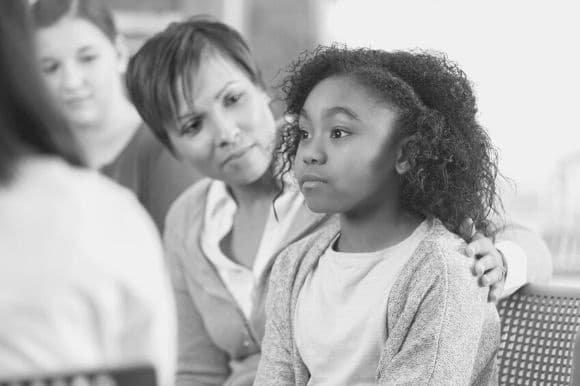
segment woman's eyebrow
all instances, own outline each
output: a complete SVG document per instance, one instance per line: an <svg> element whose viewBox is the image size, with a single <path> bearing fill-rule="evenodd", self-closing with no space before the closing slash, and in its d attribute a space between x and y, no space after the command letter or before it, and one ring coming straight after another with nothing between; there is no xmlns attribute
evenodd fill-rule
<svg viewBox="0 0 580 386"><path fill-rule="evenodd" d="M181 124L185 123L184 122L193 118L197 118L201 116L201 114L194 112L188 112L180 116L178 116L177 121Z"/></svg>

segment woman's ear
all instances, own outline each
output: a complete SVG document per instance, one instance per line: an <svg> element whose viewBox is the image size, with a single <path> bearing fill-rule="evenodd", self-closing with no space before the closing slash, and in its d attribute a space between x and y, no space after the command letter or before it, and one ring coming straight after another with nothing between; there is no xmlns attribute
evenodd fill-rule
<svg viewBox="0 0 580 386"><path fill-rule="evenodd" d="M408 148L409 143L416 140L416 135L412 135L406 137L399 141L397 148L397 154L395 162L395 167L396 171L400 176L406 173L410 170L411 166L409 159Z"/></svg>
<svg viewBox="0 0 580 386"><path fill-rule="evenodd" d="M119 73L124 74L127 68L130 56L129 51L128 45L126 39L122 35L118 35L115 39L114 45L117 54L118 62L118 67Z"/></svg>

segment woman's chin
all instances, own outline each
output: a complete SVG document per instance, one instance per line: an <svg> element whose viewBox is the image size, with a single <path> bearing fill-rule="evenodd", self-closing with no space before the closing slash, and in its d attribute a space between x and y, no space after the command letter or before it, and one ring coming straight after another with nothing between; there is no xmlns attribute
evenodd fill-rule
<svg viewBox="0 0 580 386"><path fill-rule="evenodd" d="M69 112L64 114L65 118L69 124L73 128L81 128L92 127L96 125L100 120L99 114L91 109L86 111L79 111Z"/></svg>

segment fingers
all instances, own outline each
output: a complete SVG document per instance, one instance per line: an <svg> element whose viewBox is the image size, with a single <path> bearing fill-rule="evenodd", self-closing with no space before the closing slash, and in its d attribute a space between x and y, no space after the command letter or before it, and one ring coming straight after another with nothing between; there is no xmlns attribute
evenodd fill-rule
<svg viewBox="0 0 580 386"><path fill-rule="evenodd" d="M473 268L475 276L481 276L487 271L491 270L495 268L499 268L503 267L502 261L498 254L492 254L488 254L478 259L474 264Z"/></svg>
<svg viewBox="0 0 580 386"><path fill-rule="evenodd" d="M498 267L488 271L482 276L481 275L480 284L482 286L488 286L495 285L501 283L503 284L504 275L503 273L503 269Z"/></svg>
<svg viewBox="0 0 580 386"><path fill-rule="evenodd" d="M488 301L491 302L496 302L499 300L504 289L504 283L503 281L501 282L491 286L490 289L488 297Z"/></svg>
<svg viewBox="0 0 580 386"><path fill-rule="evenodd" d="M459 227L459 234L467 240L470 240L473 236L475 232L475 228L474 223L472 219L468 217L462 223Z"/></svg>
<svg viewBox="0 0 580 386"><path fill-rule="evenodd" d="M466 255L470 257L480 256L489 255L487 254L498 253L491 239L483 236L481 233L477 233L473 236L472 240L468 245L465 250Z"/></svg>

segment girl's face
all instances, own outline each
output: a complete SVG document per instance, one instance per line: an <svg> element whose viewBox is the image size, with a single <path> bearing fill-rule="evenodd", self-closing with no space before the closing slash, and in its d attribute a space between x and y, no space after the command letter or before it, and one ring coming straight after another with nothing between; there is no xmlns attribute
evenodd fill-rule
<svg viewBox="0 0 580 386"><path fill-rule="evenodd" d="M100 123L113 103L117 103L123 94L120 75L124 69L126 58L116 44L112 43L100 29L86 19L65 17L49 27L37 29L36 37L40 63L43 76L50 92L64 116L73 127L91 126Z"/></svg>
<svg viewBox="0 0 580 386"><path fill-rule="evenodd" d="M394 140L394 135L398 113L382 103L363 86L351 78L343 76L334 76L325 79L316 85L307 97L299 118L299 124L301 137L294 163L295 173L308 207L315 212L334 213L355 212L359 210L369 210L389 199L389 194L398 192L398 179L395 165L398 157L398 147Z"/></svg>
<svg viewBox="0 0 580 386"><path fill-rule="evenodd" d="M175 130L170 129L168 133L175 152L178 157L189 162L204 175L224 181L232 185L245 185L257 181L270 167L275 130L274 118L269 107L269 97L263 89L255 85L239 67L218 53L207 53L202 56L199 67L193 75L191 99L188 104L183 94L179 96L178 117Z"/></svg>

